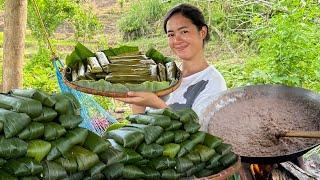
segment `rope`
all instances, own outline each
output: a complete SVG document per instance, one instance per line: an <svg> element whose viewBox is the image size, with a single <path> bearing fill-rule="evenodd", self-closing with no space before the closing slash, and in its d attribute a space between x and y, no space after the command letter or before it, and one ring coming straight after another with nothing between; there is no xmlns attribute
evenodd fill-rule
<svg viewBox="0 0 320 180"><path fill-rule="evenodd" d="M42 30L44 34L44 38L47 43L52 54L52 60L54 60L58 59L56 54L52 46L50 41L49 36L47 29L44 24L44 22L40 13L39 8L36 2L34 1L36 0L32 0L33 5L34 5L33 7L40 22L41 26L41 30Z"/></svg>

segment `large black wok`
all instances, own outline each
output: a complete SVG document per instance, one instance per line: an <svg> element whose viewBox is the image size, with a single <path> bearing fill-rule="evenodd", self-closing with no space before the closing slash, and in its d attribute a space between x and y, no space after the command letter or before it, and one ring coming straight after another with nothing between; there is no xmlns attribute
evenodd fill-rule
<svg viewBox="0 0 320 180"><path fill-rule="evenodd" d="M214 116L214 113L218 112L227 106L240 100L243 100L249 96L253 98L256 96L262 96L276 98L284 98L306 102L313 105L315 109L319 109L319 115L320 113L320 95L311 91L305 89L299 88L290 87L278 85L258 85L254 86L249 86L232 89L226 91L220 94L206 111L205 114L207 117ZM260 156L256 157L252 156L243 156L240 154L242 162L253 163L263 163L267 164L285 162L283 161L293 160L320 144L315 144L308 147L300 150L293 153L276 156ZM210 118L206 118L202 125L207 128L210 123ZM203 130L209 130L205 129Z"/></svg>

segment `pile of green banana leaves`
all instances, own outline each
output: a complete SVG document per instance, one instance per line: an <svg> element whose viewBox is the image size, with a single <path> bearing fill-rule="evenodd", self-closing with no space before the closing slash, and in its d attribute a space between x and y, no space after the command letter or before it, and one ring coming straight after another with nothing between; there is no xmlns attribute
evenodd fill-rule
<svg viewBox="0 0 320 180"><path fill-rule="evenodd" d="M117 92L122 93L130 91L145 91L156 92L173 86L178 82L180 75L177 66L173 60L164 56L159 52L153 48L150 48L145 55L140 53L138 47L127 46L123 46L116 48L112 48L94 53L80 43L75 46L75 50L66 58L67 69L65 75L67 80L74 83L79 86L91 89L102 91Z"/></svg>
<svg viewBox="0 0 320 180"><path fill-rule="evenodd" d="M181 179L193 177L206 177L218 173L234 164L237 160L237 156L232 151L231 145L224 143L222 139L199 130L198 115L192 109L185 109L177 112L171 109L167 108L165 109L151 109L142 114L131 115L126 118L132 123L113 130L105 132L104 137L110 142L111 146L107 151L99 155L101 161L105 163L106 167L103 172L107 179Z"/></svg>
<svg viewBox="0 0 320 180"><path fill-rule="evenodd" d="M44 92L32 89L15 89L7 94L0 94L0 179L10 180L13 179L60 179L105 179L102 171L107 165L100 161L98 154L106 151L111 144L96 134L78 126L83 121L80 115L80 105L71 94L56 94L50 95Z"/></svg>

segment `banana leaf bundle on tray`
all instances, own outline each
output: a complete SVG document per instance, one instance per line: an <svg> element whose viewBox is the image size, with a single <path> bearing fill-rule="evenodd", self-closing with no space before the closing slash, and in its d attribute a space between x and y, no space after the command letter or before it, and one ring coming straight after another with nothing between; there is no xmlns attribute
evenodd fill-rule
<svg viewBox="0 0 320 180"><path fill-rule="evenodd" d="M66 66L63 73L65 83L69 86L80 91L92 94L114 97L125 97L127 91L143 91L154 92L160 95L164 95L174 90L179 85L181 78L180 70L177 67L174 61L170 58L166 57L152 47L144 55L139 51L138 47L128 46L121 46L117 48L112 48L94 53L80 43L75 46L75 50L66 58Z"/></svg>

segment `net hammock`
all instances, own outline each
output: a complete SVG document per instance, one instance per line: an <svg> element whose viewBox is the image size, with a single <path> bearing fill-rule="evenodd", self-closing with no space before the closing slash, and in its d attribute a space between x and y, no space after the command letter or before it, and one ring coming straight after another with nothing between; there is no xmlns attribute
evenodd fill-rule
<svg viewBox="0 0 320 180"><path fill-rule="evenodd" d="M33 6L34 9L38 18L43 31L45 40L53 56L52 60L60 90L63 93L70 93L77 99L81 106L80 110L80 114L83 119L82 123L79 126L92 131L99 135L103 135L109 125L117 123L117 120L111 115L96 101L92 95L83 93L71 88L65 84L60 70L64 65L61 60L57 57L55 52L52 47L50 42L49 37L38 7L36 1L32 0Z"/></svg>

